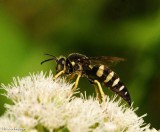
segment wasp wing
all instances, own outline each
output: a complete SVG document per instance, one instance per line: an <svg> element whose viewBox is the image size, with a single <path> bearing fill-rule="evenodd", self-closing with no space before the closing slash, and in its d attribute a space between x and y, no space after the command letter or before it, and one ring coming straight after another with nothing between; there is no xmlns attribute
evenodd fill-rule
<svg viewBox="0 0 160 132"><path fill-rule="evenodd" d="M118 62L125 61L125 60L126 59L117 57L105 56L102 56L98 57L89 57L89 59L91 63L91 65L99 64L108 65L106 66L111 66L117 64Z"/></svg>

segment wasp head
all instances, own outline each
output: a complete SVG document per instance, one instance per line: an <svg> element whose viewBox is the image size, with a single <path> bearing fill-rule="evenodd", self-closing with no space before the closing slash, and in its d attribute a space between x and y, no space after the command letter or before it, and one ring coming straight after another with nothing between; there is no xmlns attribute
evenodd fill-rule
<svg viewBox="0 0 160 132"><path fill-rule="evenodd" d="M65 57L61 57L57 59L56 71L57 73L63 70L66 71L66 58Z"/></svg>
<svg viewBox="0 0 160 132"><path fill-rule="evenodd" d="M54 56L49 54L44 54L50 56L53 58L47 59L41 62L41 64L45 63L45 62L53 60L56 61L57 65L56 66L56 71L57 73L61 71L66 69L66 58L64 57L60 57L58 58Z"/></svg>

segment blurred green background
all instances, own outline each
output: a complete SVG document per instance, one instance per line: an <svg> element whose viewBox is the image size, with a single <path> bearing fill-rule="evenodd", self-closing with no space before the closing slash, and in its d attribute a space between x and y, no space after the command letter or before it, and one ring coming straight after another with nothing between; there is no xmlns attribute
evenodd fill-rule
<svg viewBox="0 0 160 132"><path fill-rule="evenodd" d="M42 54L49 53L56 56L63 55L67 56L69 53L76 52L82 53L88 56L103 56L101 55L122 57L127 59L127 61L118 64L112 68L121 78L128 88L131 95L132 101L134 101L134 107L140 107L137 113L139 116L147 112L148 116L144 118L146 123L151 123L156 129L160 129L160 69L159 71L160 63L160 0L154 0L99 0L95 1L91 0L72 0L68 1L62 0L1 0L0 3L0 83L8 84L12 81L12 77L17 76L21 77L37 71L49 71L51 68L55 73L55 63L49 62L41 66L40 63L43 60L48 58ZM81 91L87 90L87 94L91 94L95 91L85 78L80 81ZM5 102L9 101L1 95L0 97L0 114L2 115L5 111L3 107Z"/></svg>

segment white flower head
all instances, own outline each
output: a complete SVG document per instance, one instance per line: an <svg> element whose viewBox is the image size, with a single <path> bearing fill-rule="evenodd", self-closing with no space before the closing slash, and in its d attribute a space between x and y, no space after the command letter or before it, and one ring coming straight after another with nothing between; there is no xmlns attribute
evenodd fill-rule
<svg viewBox="0 0 160 132"><path fill-rule="evenodd" d="M53 76L51 72L47 75L42 72L38 74L33 74L26 77L20 78L14 78L12 83L8 86L2 85L2 88L6 90L5 96L12 100L14 104L6 104L5 106L7 110L5 114L0 118L0 132L3 131L2 128L20 128L27 132L35 132L42 131L46 130L51 132L54 131L67 130L73 132L86 132L90 131L97 132L109 131L107 132L123 131L134 132L151 131L156 132L157 130L148 128L151 126L144 124L143 116L139 117L135 114L135 109L126 107L125 105L121 105L120 101L115 101L115 98L111 99L107 96L106 103L101 104L93 97L86 98L86 95L80 95L80 97L73 96L72 98L67 96L70 92L72 88L73 84L67 83L65 78L60 78L53 80Z"/></svg>

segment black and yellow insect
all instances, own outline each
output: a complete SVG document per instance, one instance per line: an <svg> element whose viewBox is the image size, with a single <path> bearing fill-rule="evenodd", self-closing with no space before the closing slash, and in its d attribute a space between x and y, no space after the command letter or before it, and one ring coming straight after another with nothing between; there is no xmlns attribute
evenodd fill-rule
<svg viewBox="0 0 160 132"><path fill-rule="evenodd" d="M42 64L45 62L52 60L56 61L57 65L56 66L56 71L57 73L54 78L56 78L63 74L70 75L70 79L73 79L77 74L77 78L74 85L72 89L72 93L77 87L79 82L80 77L86 77L89 81L92 84L99 87L95 87L97 97L100 99L102 96L102 100L105 99L105 95L101 86L101 84L109 88L124 99L124 100L128 102L129 105L131 105L131 99L128 91L126 87L122 82L116 73L109 68L109 64L116 62L123 61L124 59L116 57L109 57L105 56L97 57L88 57L82 54L76 53L71 53L73 54L69 54L67 58L62 56L58 58L54 56L49 54L44 54L52 57L52 58L42 61L41 64Z"/></svg>

